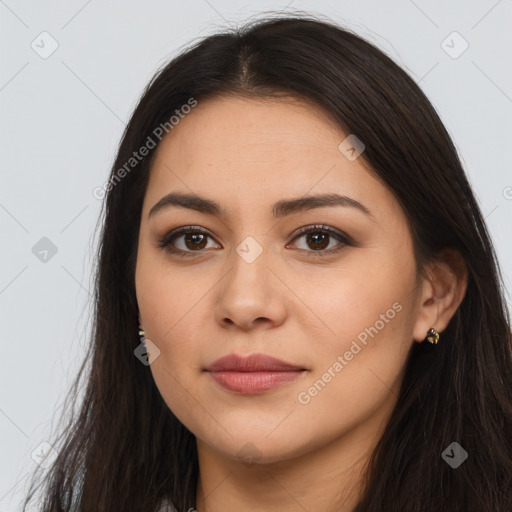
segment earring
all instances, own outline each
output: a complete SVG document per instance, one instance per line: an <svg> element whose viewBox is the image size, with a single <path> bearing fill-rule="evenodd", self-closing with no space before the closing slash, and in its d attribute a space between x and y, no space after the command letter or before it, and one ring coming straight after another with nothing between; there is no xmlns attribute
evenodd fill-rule
<svg viewBox="0 0 512 512"><path fill-rule="evenodd" d="M141 325L139 323L138 334L141 342L144 342L145 332Z"/></svg>
<svg viewBox="0 0 512 512"><path fill-rule="evenodd" d="M430 328L427 332L426 340L431 344L434 345L438 343L439 339L439 334L434 328Z"/></svg>

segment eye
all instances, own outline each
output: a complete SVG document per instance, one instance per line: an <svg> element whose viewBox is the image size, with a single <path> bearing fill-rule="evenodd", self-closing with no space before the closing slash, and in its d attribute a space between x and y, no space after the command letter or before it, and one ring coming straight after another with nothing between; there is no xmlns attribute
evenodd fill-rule
<svg viewBox="0 0 512 512"><path fill-rule="evenodd" d="M307 247L311 248L314 250L300 249L310 253L313 256L321 256L339 253L343 247L347 245L354 245L350 237L342 232L324 225L315 225L313 226L307 226L299 230L298 234L293 240L293 241L304 238ZM328 250L325 249L329 247L332 237L340 242L332 248Z"/></svg>
<svg viewBox="0 0 512 512"><path fill-rule="evenodd" d="M207 245L207 239L212 237L207 231L197 226L184 226L172 231L159 240L159 247L164 249L172 254L176 254L180 256L194 256L190 253L199 252L204 252L203 250ZM175 241L181 238L183 238L181 248L175 246Z"/></svg>
<svg viewBox="0 0 512 512"><path fill-rule="evenodd" d="M312 250L300 248L299 249L309 253L313 256L323 256L338 253L345 245L354 245L352 239L347 235L342 232L324 225L313 225L304 227L300 229L292 241L293 242L304 237L306 244L311 244ZM202 253L208 245L208 238L213 238L207 231L197 226L184 226L172 231L159 240L158 247L164 249L168 252L180 256L194 256L194 253ZM339 242L333 248L326 250L329 246L332 238ZM176 242L181 239L181 247L177 247Z"/></svg>

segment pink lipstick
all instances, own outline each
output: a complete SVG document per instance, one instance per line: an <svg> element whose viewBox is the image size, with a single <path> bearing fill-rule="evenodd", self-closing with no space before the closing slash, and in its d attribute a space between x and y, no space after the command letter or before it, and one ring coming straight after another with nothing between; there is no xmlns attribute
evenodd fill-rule
<svg viewBox="0 0 512 512"><path fill-rule="evenodd" d="M247 357L238 356L234 354L219 359L209 366L206 370L217 383L224 388L236 393L245 394L253 394L262 393L289 383L298 378L306 369L263 354L253 354Z"/></svg>

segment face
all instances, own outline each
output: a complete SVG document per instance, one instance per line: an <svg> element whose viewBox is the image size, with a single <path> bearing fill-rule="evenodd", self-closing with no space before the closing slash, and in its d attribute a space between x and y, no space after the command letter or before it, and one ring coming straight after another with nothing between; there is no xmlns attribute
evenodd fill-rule
<svg viewBox="0 0 512 512"><path fill-rule="evenodd" d="M404 213L391 192L365 169L359 156L338 146L348 135L319 110L297 99L277 100L228 97L202 101L161 141L152 170L142 210L136 271L136 290L141 322L148 338L161 351L149 367L165 403L203 446L225 458L250 458L261 463L283 461L321 449L340 439L366 434L384 421L394 406L413 336L418 307L418 288L411 236ZM216 361L231 354L243 358L255 354L276 358L295 368L247 366L208 372ZM181 201L160 201L170 193L196 195L207 200L207 206ZM333 202L312 199L327 194L346 197Z"/></svg>

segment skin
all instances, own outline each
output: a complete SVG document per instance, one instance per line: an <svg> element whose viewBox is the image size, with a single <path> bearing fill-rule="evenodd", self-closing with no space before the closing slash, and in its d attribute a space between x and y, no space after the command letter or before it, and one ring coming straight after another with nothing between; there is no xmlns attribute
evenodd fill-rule
<svg viewBox="0 0 512 512"><path fill-rule="evenodd" d="M406 218L394 195L364 168L361 156L351 162L337 147L348 136L321 110L300 99L249 99L230 96L201 101L161 142L153 165L143 207L136 270L136 288L140 321L149 339L162 351L149 367L165 403L197 439L200 470L197 511L350 511L358 501L361 474L394 406L412 343L423 341L430 326L442 333L463 298L467 278L461 260L450 253L428 266L428 277L417 279L411 235ZM204 369L219 358L232 353L243 355L262 352L307 369L296 381L258 395L241 395L222 389ZM272 216L272 204L281 200L334 192L354 198L370 209L373 219L353 207L335 206L303 211L278 219ZM221 217L172 206L148 217L149 210L168 192L193 193L218 202L227 212ZM300 403L298 395L312 387L366 329L384 324L353 357L308 403ZM328 234L328 249L339 247L339 253L315 257L316 247L306 234L296 238L297 229L321 223L347 234L356 244L344 244ZM176 250L188 251L189 257L174 256L158 245L160 239L176 227L196 225L210 232L206 246L179 236L173 241ZM250 264L235 250L250 235L264 251ZM397 302L402 309L386 322L376 323ZM254 458L251 465L243 455Z"/></svg>

